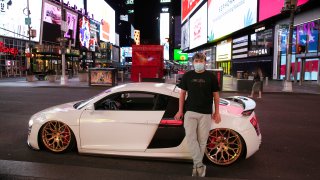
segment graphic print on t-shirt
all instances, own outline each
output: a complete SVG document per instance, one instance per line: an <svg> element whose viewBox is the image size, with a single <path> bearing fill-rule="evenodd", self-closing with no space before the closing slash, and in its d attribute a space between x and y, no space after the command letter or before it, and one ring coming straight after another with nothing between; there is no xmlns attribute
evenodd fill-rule
<svg viewBox="0 0 320 180"><path fill-rule="evenodd" d="M191 81L195 86L202 87L202 84L203 86L206 82L205 79L192 79Z"/></svg>

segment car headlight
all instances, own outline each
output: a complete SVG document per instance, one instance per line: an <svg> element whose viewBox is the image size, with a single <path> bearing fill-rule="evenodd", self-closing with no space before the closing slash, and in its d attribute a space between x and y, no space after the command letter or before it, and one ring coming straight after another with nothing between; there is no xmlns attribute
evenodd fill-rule
<svg viewBox="0 0 320 180"><path fill-rule="evenodd" d="M33 119L30 119L28 125L29 128L32 127L33 123L34 123Z"/></svg>

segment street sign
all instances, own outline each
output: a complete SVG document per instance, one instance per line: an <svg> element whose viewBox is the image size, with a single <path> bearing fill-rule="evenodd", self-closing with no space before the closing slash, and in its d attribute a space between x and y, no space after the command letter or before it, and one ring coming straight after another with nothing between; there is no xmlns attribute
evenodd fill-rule
<svg viewBox="0 0 320 180"><path fill-rule="evenodd" d="M29 17L25 18L25 25L31 25L31 18L30 17L28 18Z"/></svg>

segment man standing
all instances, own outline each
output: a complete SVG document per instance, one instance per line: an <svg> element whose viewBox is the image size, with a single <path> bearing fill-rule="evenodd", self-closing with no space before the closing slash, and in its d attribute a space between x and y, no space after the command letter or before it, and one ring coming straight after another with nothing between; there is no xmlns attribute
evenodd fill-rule
<svg viewBox="0 0 320 180"><path fill-rule="evenodd" d="M212 119L218 124L221 120L219 109L219 88L217 78L211 73L205 70L206 56L202 53L196 53L193 57L194 70L188 72L183 76L179 86L181 89L179 100L179 110L175 116L175 119L182 119L184 110L184 106L186 110L184 121L184 126L186 134L186 138L188 147L193 159L193 165L192 176L197 176L204 177L206 172L206 167L202 162L211 125ZM212 108L213 100L215 107L214 113ZM187 92L188 94L185 107L185 99Z"/></svg>

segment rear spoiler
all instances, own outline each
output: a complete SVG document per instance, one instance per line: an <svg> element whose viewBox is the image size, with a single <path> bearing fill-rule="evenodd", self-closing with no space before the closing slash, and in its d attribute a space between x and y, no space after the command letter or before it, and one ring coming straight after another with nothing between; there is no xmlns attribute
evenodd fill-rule
<svg viewBox="0 0 320 180"><path fill-rule="evenodd" d="M225 99L236 102L242 104L242 105L244 109L242 114L245 115L250 115L254 109L255 109L256 105L255 101L250 98L243 96L233 96L229 97L225 98Z"/></svg>

